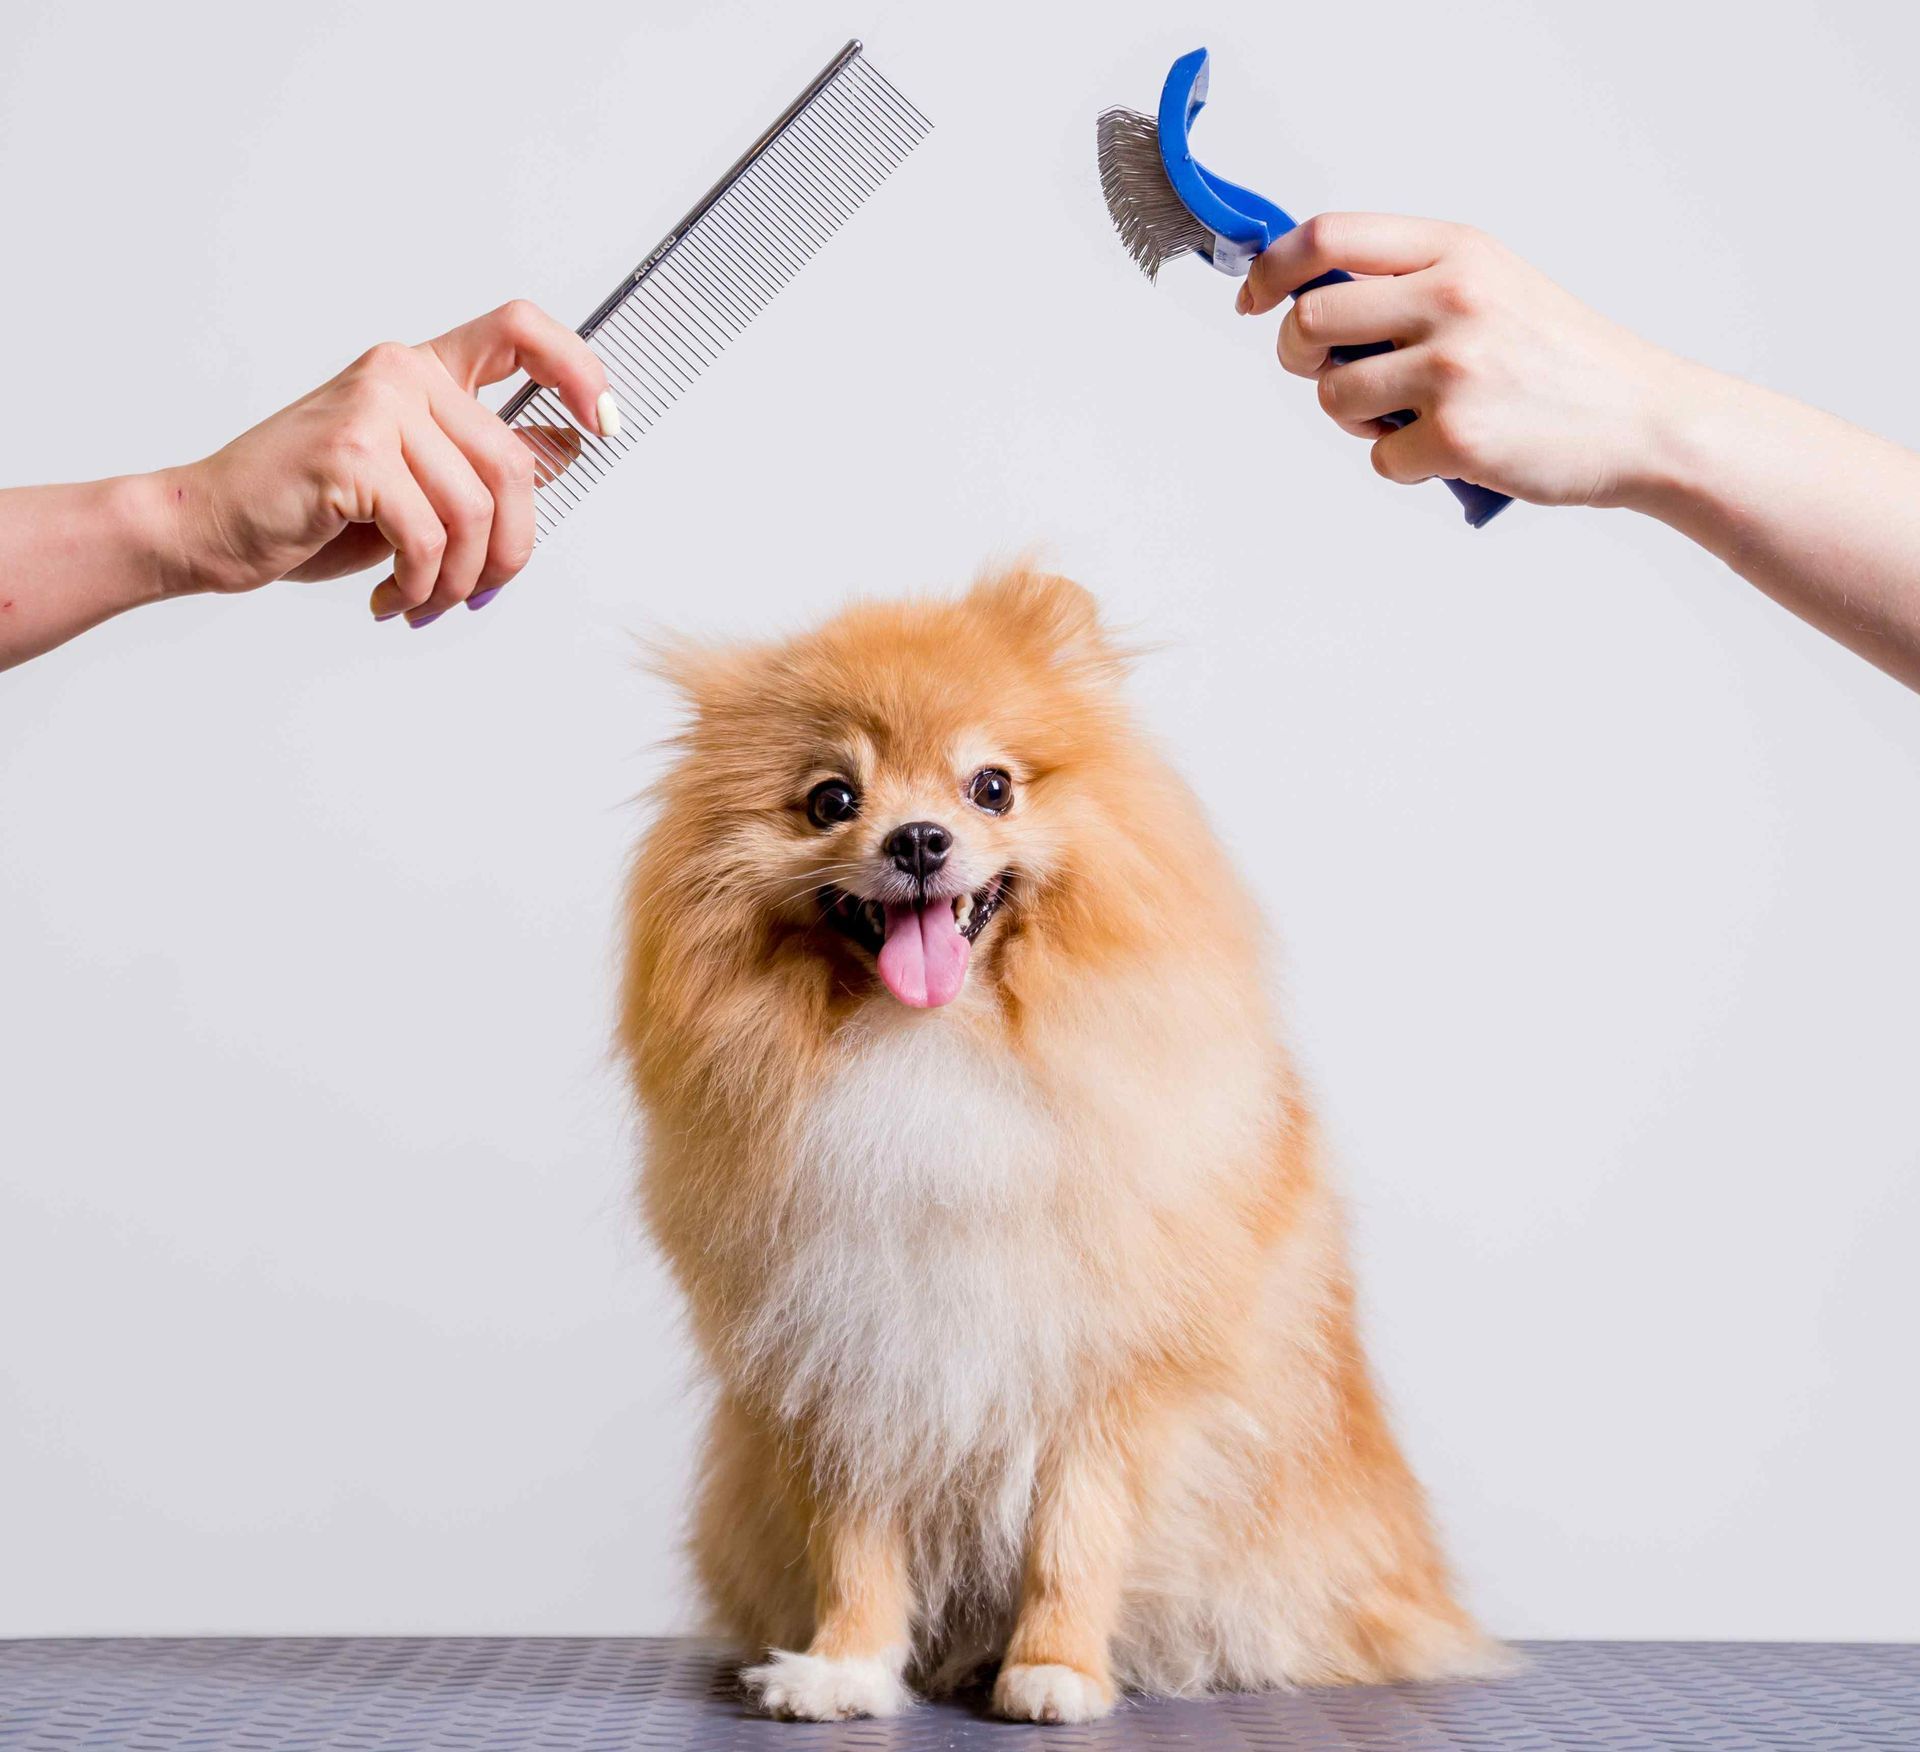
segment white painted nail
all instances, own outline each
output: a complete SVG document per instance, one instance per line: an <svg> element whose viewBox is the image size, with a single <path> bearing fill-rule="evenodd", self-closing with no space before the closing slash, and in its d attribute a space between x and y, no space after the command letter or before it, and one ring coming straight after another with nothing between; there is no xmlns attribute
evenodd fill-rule
<svg viewBox="0 0 1920 1752"><path fill-rule="evenodd" d="M596 405L596 414L600 435L607 439L614 439L620 435L622 427L618 404L611 390L601 392Z"/></svg>

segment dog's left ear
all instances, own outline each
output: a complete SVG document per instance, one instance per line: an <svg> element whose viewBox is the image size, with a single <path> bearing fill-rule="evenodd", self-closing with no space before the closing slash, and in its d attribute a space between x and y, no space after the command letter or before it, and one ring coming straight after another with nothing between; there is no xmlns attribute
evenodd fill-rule
<svg viewBox="0 0 1920 1752"><path fill-rule="evenodd" d="M1117 678L1129 668L1133 652L1115 641L1102 621L1095 597L1081 585L1063 576L1021 569L984 577L969 592L968 602L1036 640L1057 662L1101 676Z"/></svg>

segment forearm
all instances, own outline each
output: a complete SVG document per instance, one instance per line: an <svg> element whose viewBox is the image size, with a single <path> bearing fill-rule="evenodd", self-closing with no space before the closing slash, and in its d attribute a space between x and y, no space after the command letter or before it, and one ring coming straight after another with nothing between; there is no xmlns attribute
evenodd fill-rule
<svg viewBox="0 0 1920 1752"><path fill-rule="evenodd" d="M1622 502L1649 513L1701 544L1782 605L1915 689L1920 689L1920 455L1783 396L1696 366L1686 366L1666 404L1648 476L1622 494Z"/></svg>
<svg viewBox="0 0 1920 1752"><path fill-rule="evenodd" d="M1347 431L1372 443L1374 467L1389 480L1464 479L1541 505L1629 505L1671 524L1792 611L1914 688L1920 688L1920 457L1806 406L1673 357L1600 316L1481 232L1443 222L1370 214L1324 214L1284 234L1254 261L1237 306L1254 315L1292 300L1277 341L1282 366L1318 382L1322 408Z"/></svg>
<svg viewBox="0 0 1920 1752"><path fill-rule="evenodd" d="M0 671L34 657L122 611L188 589L189 571L178 548L167 474L156 474L85 483L0 490Z"/></svg>

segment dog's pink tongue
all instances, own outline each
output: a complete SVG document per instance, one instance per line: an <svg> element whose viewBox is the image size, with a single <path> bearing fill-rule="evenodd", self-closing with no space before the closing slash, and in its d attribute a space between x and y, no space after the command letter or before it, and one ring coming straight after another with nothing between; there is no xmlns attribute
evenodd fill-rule
<svg viewBox="0 0 1920 1752"><path fill-rule="evenodd" d="M889 991L902 1003L914 1008L940 1007L957 996L964 982L971 946L959 932L950 901L935 901L925 907L887 905L885 940L878 957L878 970Z"/></svg>

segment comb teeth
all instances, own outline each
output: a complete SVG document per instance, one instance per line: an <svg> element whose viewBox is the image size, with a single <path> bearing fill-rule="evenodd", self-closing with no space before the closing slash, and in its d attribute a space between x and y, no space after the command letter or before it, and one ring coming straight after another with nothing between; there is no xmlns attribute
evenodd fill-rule
<svg viewBox="0 0 1920 1752"><path fill-rule="evenodd" d="M1157 123L1153 118L1122 106L1104 110L1097 119L1097 153L1104 199L1125 249L1152 281L1164 263L1190 252L1209 253L1214 236L1197 222L1173 189L1161 159Z"/></svg>
<svg viewBox="0 0 1920 1752"><path fill-rule="evenodd" d="M610 438L582 429L552 391L527 381L501 406L500 415L534 450L536 544L551 534L560 521L665 412L931 130L931 123L864 59L860 42L852 41L578 330L606 369L621 408L621 434Z"/></svg>

